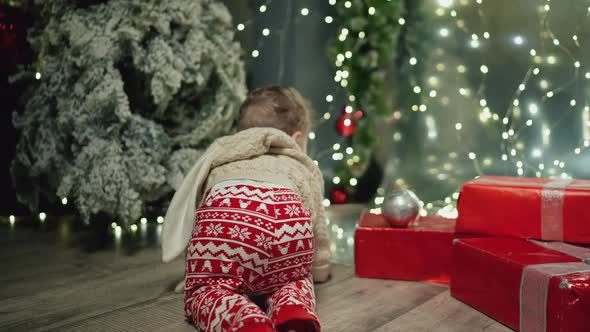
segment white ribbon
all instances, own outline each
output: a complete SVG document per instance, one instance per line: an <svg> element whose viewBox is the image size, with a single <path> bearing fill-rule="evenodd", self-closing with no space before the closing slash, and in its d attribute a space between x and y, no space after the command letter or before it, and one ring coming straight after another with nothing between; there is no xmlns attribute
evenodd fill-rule
<svg viewBox="0 0 590 332"><path fill-rule="evenodd" d="M543 240L556 241L563 241L563 209L565 193L565 188L573 181L570 179L559 179L546 183L543 187L541 209L541 237Z"/></svg>
<svg viewBox="0 0 590 332"><path fill-rule="evenodd" d="M560 276L583 272L590 272L590 265L585 262L572 262L568 263L558 263L529 265L524 268L522 274L520 288L520 332L545 332L547 319L547 302L549 283L552 277ZM546 242L530 240L529 241L542 247L560 252L585 261L590 257L590 249L575 246L560 242Z"/></svg>
<svg viewBox="0 0 590 332"><path fill-rule="evenodd" d="M553 277L566 275L583 272L590 272L590 265L583 263L577 263L572 263L539 264L526 266L523 270L520 288L520 332L546 332L547 314L547 302L549 281Z"/></svg>

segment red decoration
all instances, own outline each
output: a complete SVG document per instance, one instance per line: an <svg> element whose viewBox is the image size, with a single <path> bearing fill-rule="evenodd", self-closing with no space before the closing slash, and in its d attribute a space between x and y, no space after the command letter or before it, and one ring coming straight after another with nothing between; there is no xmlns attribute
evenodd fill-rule
<svg viewBox="0 0 590 332"><path fill-rule="evenodd" d="M348 202L348 195L346 191L340 188L333 188L330 194L330 198L333 204L343 204Z"/></svg>
<svg viewBox="0 0 590 332"><path fill-rule="evenodd" d="M505 238L474 238L457 240L453 247L451 282L451 295L517 331L523 323L538 322L546 326L546 332L568 331L587 332L590 325L590 273L580 259L552 250L540 246L524 240ZM579 267L587 272L576 272L560 274L550 277L546 284L538 281L544 280L538 276L544 272L532 272L535 278L522 278L530 274L523 275L525 269L529 270L531 265L541 266L560 262L560 266L571 266L573 271ZM527 305L532 297L535 301L535 305ZM525 300L523 307L525 311L521 312L521 299ZM527 331L540 331L545 329L531 329L529 325ZM547 290L546 297L541 294ZM526 289L526 294L520 291Z"/></svg>
<svg viewBox="0 0 590 332"><path fill-rule="evenodd" d="M590 181L574 180L568 183L561 180L488 176L483 176L465 184L462 189L461 196L458 204L459 216L456 230L458 234L478 234L513 237L525 239L530 238L551 241L560 241L590 244L590 233L589 229L590 211Z"/></svg>
<svg viewBox="0 0 590 332"><path fill-rule="evenodd" d="M355 133L356 127L355 121L356 117L352 112L346 112L346 107L341 116L336 123L336 129L340 136L347 137L351 136ZM361 115L357 117L359 118L362 116L362 111L358 111ZM348 105L347 108L351 108Z"/></svg>
<svg viewBox="0 0 590 332"><path fill-rule="evenodd" d="M454 236L454 220L437 217L422 217L419 221L404 229L396 228L391 228L383 216L364 212L355 233L355 272L357 276L369 278L392 279L448 283L451 269L452 243Z"/></svg>

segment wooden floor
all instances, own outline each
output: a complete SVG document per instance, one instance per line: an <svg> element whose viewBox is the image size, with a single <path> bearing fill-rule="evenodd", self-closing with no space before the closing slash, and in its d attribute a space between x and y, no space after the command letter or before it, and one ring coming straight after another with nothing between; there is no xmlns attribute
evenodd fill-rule
<svg viewBox="0 0 590 332"><path fill-rule="evenodd" d="M158 243L161 225L151 224L142 226L132 234L119 236L113 231L103 232L95 230L78 229L71 220L60 219L52 222L50 216L44 224L18 223L11 227L5 219L0 226L0 331L195 331L183 320L182 295L174 293L172 289L182 276L183 261L179 260L169 264L161 264ZM358 208L331 209L330 225L335 244L332 248L336 263L332 279L327 283L315 285L322 331L450 331L512 331L473 309L450 297L447 287L425 283L355 278L351 263L351 235Z"/></svg>

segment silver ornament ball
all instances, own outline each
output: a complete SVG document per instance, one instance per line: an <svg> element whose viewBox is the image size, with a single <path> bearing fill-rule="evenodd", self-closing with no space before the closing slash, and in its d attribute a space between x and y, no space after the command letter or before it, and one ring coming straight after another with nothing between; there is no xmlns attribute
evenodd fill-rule
<svg viewBox="0 0 590 332"><path fill-rule="evenodd" d="M386 193L382 208L382 213L387 222L394 227L406 228L412 222L418 219L420 208L420 202L417 196L412 191L405 189L395 189L389 191Z"/></svg>

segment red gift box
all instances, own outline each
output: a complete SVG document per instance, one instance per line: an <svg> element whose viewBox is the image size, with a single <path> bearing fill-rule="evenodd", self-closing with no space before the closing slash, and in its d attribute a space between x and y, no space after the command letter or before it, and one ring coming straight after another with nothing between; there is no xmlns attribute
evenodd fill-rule
<svg viewBox="0 0 590 332"><path fill-rule="evenodd" d="M483 176L464 184L458 204L459 215L456 227L457 234L478 234L514 237L525 239L530 238L551 241L561 241L577 243L590 243L590 210L586 207L590 205L590 181L561 179L555 180L547 179Z"/></svg>
<svg viewBox="0 0 590 332"><path fill-rule="evenodd" d="M358 277L438 282L439 283L448 283L451 263L452 243L454 236L454 220L435 217L424 217L412 224L407 228L391 228L382 215L372 214L365 211L355 232L355 272Z"/></svg>
<svg viewBox="0 0 590 332"><path fill-rule="evenodd" d="M537 244L524 240L508 238L473 238L455 240L453 248L453 265L451 275L451 295L514 329L523 332L563 331L580 332L590 330L590 265L583 263L581 259L561 252L545 248ZM590 250L577 247L575 249L590 258Z"/></svg>

